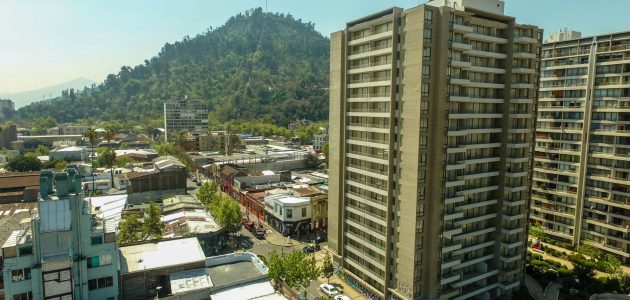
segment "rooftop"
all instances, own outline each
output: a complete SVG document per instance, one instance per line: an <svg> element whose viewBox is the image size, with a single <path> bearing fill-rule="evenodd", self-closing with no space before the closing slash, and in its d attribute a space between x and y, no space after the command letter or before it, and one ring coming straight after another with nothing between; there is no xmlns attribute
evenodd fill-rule
<svg viewBox="0 0 630 300"><path fill-rule="evenodd" d="M306 198L296 197L288 195L284 195L280 194L281 195L273 195L265 197L265 202L272 201L276 201L280 202L284 204L291 204L296 205L310 203L310 199Z"/></svg>
<svg viewBox="0 0 630 300"><path fill-rule="evenodd" d="M178 265L188 264L205 260L205 256L196 237L189 238L152 242L129 246L119 248L121 261L120 272L123 274L147 270L163 268Z"/></svg>
<svg viewBox="0 0 630 300"><path fill-rule="evenodd" d="M39 186L39 172L11 172L7 173L0 173L0 190L3 189L19 188L31 186Z"/></svg>
<svg viewBox="0 0 630 300"><path fill-rule="evenodd" d="M71 146L69 147L53 150L50 152L73 152L82 151L86 150L86 147L75 146Z"/></svg>

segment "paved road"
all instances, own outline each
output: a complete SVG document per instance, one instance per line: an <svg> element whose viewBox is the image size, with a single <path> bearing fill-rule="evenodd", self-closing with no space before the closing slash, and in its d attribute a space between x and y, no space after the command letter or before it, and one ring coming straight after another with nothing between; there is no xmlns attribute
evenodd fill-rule
<svg viewBox="0 0 630 300"><path fill-rule="evenodd" d="M530 296L531 296L536 300L545 300L545 298L542 290L541 287L535 279L528 275L525 275L525 282L524 280L525 285L529 292Z"/></svg>

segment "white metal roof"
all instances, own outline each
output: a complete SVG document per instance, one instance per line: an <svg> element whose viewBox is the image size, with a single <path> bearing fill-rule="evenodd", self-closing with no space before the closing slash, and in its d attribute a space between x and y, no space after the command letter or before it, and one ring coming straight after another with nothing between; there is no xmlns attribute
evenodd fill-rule
<svg viewBox="0 0 630 300"><path fill-rule="evenodd" d="M251 284L247 284L236 286L232 288L215 293L211 295L211 300L227 300L240 299L244 300L257 299L267 296L276 295L275 291L272 285L267 281L263 282L259 282ZM279 296L283 298L271 298L274 299L287 299L281 296Z"/></svg>
<svg viewBox="0 0 630 300"><path fill-rule="evenodd" d="M39 202L40 231L40 233L49 232L70 230L71 218L71 214L69 206L69 199L62 199L60 200L48 200Z"/></svg>
<svg viewBox="0 0 630 300"><path fill-rule="evenodd" d="M121 195L116 195L93 197L91 199L91 204L92 208L97 215L97 217L105 220L109 220L113 221L117 224L121 218L122 211L127 203L127 194L119 194ZM99 207L98 211L95 210Z"/></svg>
<svg viewBox="0 0 630 300"><path fill-rule="evenodd" d="M172 266L192 263L200 261L205 261L205 256L201 247L196 237L162 241L155 243L153 242L137 245L128 246L119 248L121 259L121 274L129 273Z"/></svg>

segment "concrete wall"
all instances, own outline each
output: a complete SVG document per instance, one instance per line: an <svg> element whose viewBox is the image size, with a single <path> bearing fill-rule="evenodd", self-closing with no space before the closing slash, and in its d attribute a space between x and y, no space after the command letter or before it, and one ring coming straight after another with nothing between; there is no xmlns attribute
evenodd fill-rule
<svg viewBox="0 0 630 300"><path fill-rule="evenodd" d="M343 86L345 86L345 32L340 31L331 34L330 67L330 88L329 92L330 98L329 103L330 107L329 112L329 187L328 210L328 245L339 260L343 253L341 252L343 239L343 224L340 223L343 219L343 167L344 163L343 158L343 152L345 141L344 133L345 115L345 98Z"/></svg>

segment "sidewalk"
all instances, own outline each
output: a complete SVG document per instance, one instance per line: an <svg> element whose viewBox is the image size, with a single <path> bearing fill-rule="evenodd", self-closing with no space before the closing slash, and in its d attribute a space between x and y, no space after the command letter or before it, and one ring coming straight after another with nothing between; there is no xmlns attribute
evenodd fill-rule
<svg viewBox="0 0 630 300"><path fill-rule="evenodd" d="M242 215L248 217L248 219L252 221L256 225L262 224L263 228L268 232L265 236L265 240L271 244L276 246L285 247L292 247L301 245L303 243L295 239L291 238L288 239L284 236L277 232L269 225L265 223L260 221L255 215L250 212L245 210L245 209L242 205L238 205L240 206ZM246 216L245 214L249 214Z"/></svg>
<svg viewBox="0 0 630 300"><path fill-rule="evenodd" d="M341 293L347 296L353 300L362 300L366 299L361 293L352 287L336 275L333 275L330 279L330 284L334 285L339 289ZM314 254L317 261L317 265L321 267L326 252L329 251L327 247L323 247L321 251L319 251ZM318 285L324 283L329 283L325 277L318 277Z"/></svg>

